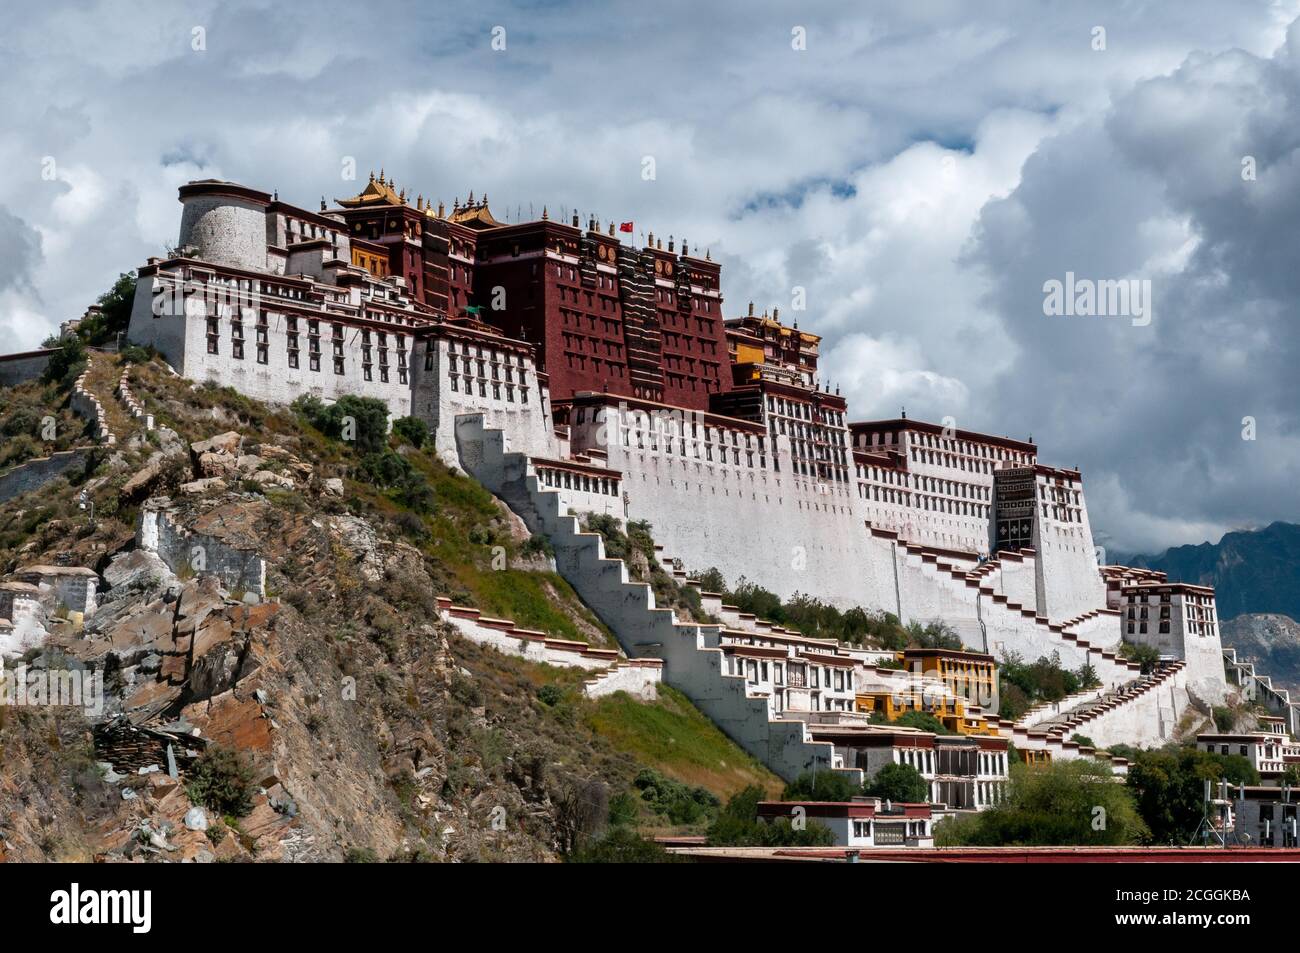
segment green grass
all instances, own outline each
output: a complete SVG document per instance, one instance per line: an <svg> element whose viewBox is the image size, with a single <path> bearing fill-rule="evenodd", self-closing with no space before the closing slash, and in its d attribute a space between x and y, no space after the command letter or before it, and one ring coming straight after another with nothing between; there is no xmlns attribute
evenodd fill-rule
<svg viewBox="0 0 1300 953"><path fill-rule="evenodd" d="M737 746L679 692L665 685L660 685L658 702L644 704L621 692L593 702L587 716L588 725L617 748L632 755L640 762L654 767L670 777L690 785L701 785L725 798L750 784L756 784L772 794L778 793L783 785L779 778Z"/></svg>

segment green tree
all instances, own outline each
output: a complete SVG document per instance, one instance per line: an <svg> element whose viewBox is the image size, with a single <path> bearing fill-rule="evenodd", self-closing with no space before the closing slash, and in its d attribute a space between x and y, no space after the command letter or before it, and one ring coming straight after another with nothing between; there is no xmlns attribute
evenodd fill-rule
<svg viewBox="0 0 1300 953"><path fill-rule="evenodd" d="M711 846L826 846L834 843L833 833L826 826L816 822L809 822L801 829L797 829L790 819L782 818L768 823L757 820L757 805L763 798L763 792L758 786L752 785L735 794L720 812L707 831L707 843Z"/></svg>
<svg viewBox="0 0 1300 953"><path fill-rule="evenodd" d="M388 420L388 408L384 402L375 398L366 398L345 394L332 404L327 405L315 396L299 397L292 406L306 418L309 423L327 437L350 444L362 455L377 453L387 448Z"/></svg>
<svg viewBox="0 0 1300 953"><path fill-rule="evenodd" d="M630 827L623 825L611 828L601 837L582 846L570 855L569 860L573 863L670 863L678 860L660 845L642 836Z"/></svg>
<svg viewBox="0 0 1300 953"><path fill-rule="evenodd" d="M864 785L864 792L869 795L901 803L928 803L930 799L928 784L914 766L904 764L894 763L885 765L879 772Z"/></svg>
<svg viewBox="0 0 1300 953"><path fill-rule="evenodd" d="M61 340L56 351L51 356L42 376L43 382L55 384L64 389L69 388L85 368L87 363L87 353L85 345L81 338L76 336L70 336Z"/></svg>
<svg viewBox="0 0 1300 953"><path fill-rule="evenodd" d="M430 439L430 434L427 426L424 421L419 418L408 416L395 420L393 424L393 433L399 438L417 449L422 449Z"/></svg>
<svg viewBox="0 0 1300 953"><path fill-rule="evenodd" d="M1154 646L1124 641L1120 643L1119 652L1120 656L1126 660L1138 663L1142 674L1148 674L1153 671L1159 661L1159 651Z"/></svg>
<svg viewBox="0 0 1300 953"><path fill-rule="evenodd" d="M112 287L96 300L101 310L99 314L83 320L75 333L89 346L100 346L114 342L118 334L127 331L133 306L136 284L136 275L134 271L120 274Z"/></svg>
<svg viewBox="0 0 1300 953"><path fill-rule="evenodd" d="M1155 842L1177 844L1189 842L1204 814L1204 785L1207 780L1216 786L1221 779L1235 785L1259 783L1259 774L1247 759L1239 755L1223 755L1198 750L1189 746L1148 751L1132 751L1124 754L1131 760L1125 785L1132 793Z"/></svg>
<svg viewBox="0 0 1300 953"><path fill-rule="evenodd" d="M844 773L832 770L822 770L815 773L806 772L787 785L782 794L782 800L789 801L803 800L812 801L846 801L861 792L859 787L853 784Z"/></svg>
<svg viewBox="0 0 1300 953"><path fill-rule="evenodd" d="M973 816L940 822L935 831L936 843L942 846L1124 845L1142 843L1151 835L1128 789L1115 782L1110 768L1088 758L1030 766L1013 764L1006 800Z"/></svg>

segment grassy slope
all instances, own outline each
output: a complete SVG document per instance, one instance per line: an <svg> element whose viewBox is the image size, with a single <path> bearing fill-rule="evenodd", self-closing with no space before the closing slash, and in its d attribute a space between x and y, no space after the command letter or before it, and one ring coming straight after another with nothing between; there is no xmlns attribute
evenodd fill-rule
<svg viewBox="0 0 1300 953"><path fill-rule="evenodd" d="M674 779L693 785L700 785L722 796L731 794L750 784L757 784L775 795L782 787L780 780L759 762L744 752L679 692L662 685L659 702L651 704L641 703L621 692L601 699L591 705L586 715L587 724L598 734Z"/></svg>

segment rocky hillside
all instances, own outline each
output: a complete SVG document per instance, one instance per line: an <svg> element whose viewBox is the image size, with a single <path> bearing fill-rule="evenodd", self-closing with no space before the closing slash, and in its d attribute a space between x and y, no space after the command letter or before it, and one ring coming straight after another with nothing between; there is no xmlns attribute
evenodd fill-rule
<svg viewBox="0 0 1300 953"><path fill-rule="evenodd" d="M1300 691L1300 624L1289 616L1278 614L1244 614L1221 624L1221 634L1224 645L1236 648L1239 658L1256 663L1257 671L1270 675L1276 685L1290 690L1294 693Z"/></svg>
<svg viewBox="0 0 1300 953"><path fill-rule="evenodd" d="M0 860L552 860L599 836L611 817L646 831L697 829L720 798L752 782L771 789L777 782L670 689L649 704L620 695L591 702L581 691L586 672L529 663L468 642L440 620L435 599L441 595L564 638L611 646L609 634L552 569L545 548L475 482L442 466L415 431L366 431L364 406L354 440L341 439L324 408L268 409L228 391L191 385L152 362L130 369L131 390L159 425L149 432L124 417L116 447L101 447L84 469L0 505L0 574L33 564L82 565L101 573L101 607L90 617L50 611L47 643L6 666L12 680L18 662L37 672L92 672L104 677L104 710L0 705ZM149 550L137 530L142 510L164 513L168 525L198 541L198 559L178 563ZM265 560L265 587L233 585L208 570L202 553L220 548ZM118 359L96 354L98 380L117 379Z"/></svg>

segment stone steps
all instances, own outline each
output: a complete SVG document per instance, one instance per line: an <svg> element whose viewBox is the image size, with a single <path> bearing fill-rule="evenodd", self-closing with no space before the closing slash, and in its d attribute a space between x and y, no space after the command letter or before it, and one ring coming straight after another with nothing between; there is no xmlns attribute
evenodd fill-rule
<svg viewBox="0 0 1300 953"><path fill-rule="evenodd" d="M767 696L750 692L743 676L726 674L720 645L722 625L677 622L671 609L657 607L650 585L631 581L624 562L605 556L603 536L581 531L578 519L561 512L560 493L542 486L529 469L526 455L508 452L502 431L485 427L482 414L458 416L455 433L462 467L505 502L534 533L546 534L554 549L557 570L617 637L625 653L632 659L659 659L663 665L663 681L681 691L731 739L785 780L793 780L807 770L837 770L832 744L813 741L803 721L771 719ZM855 784L862 782L861 770L850 769L845 772Z"/></svg>

